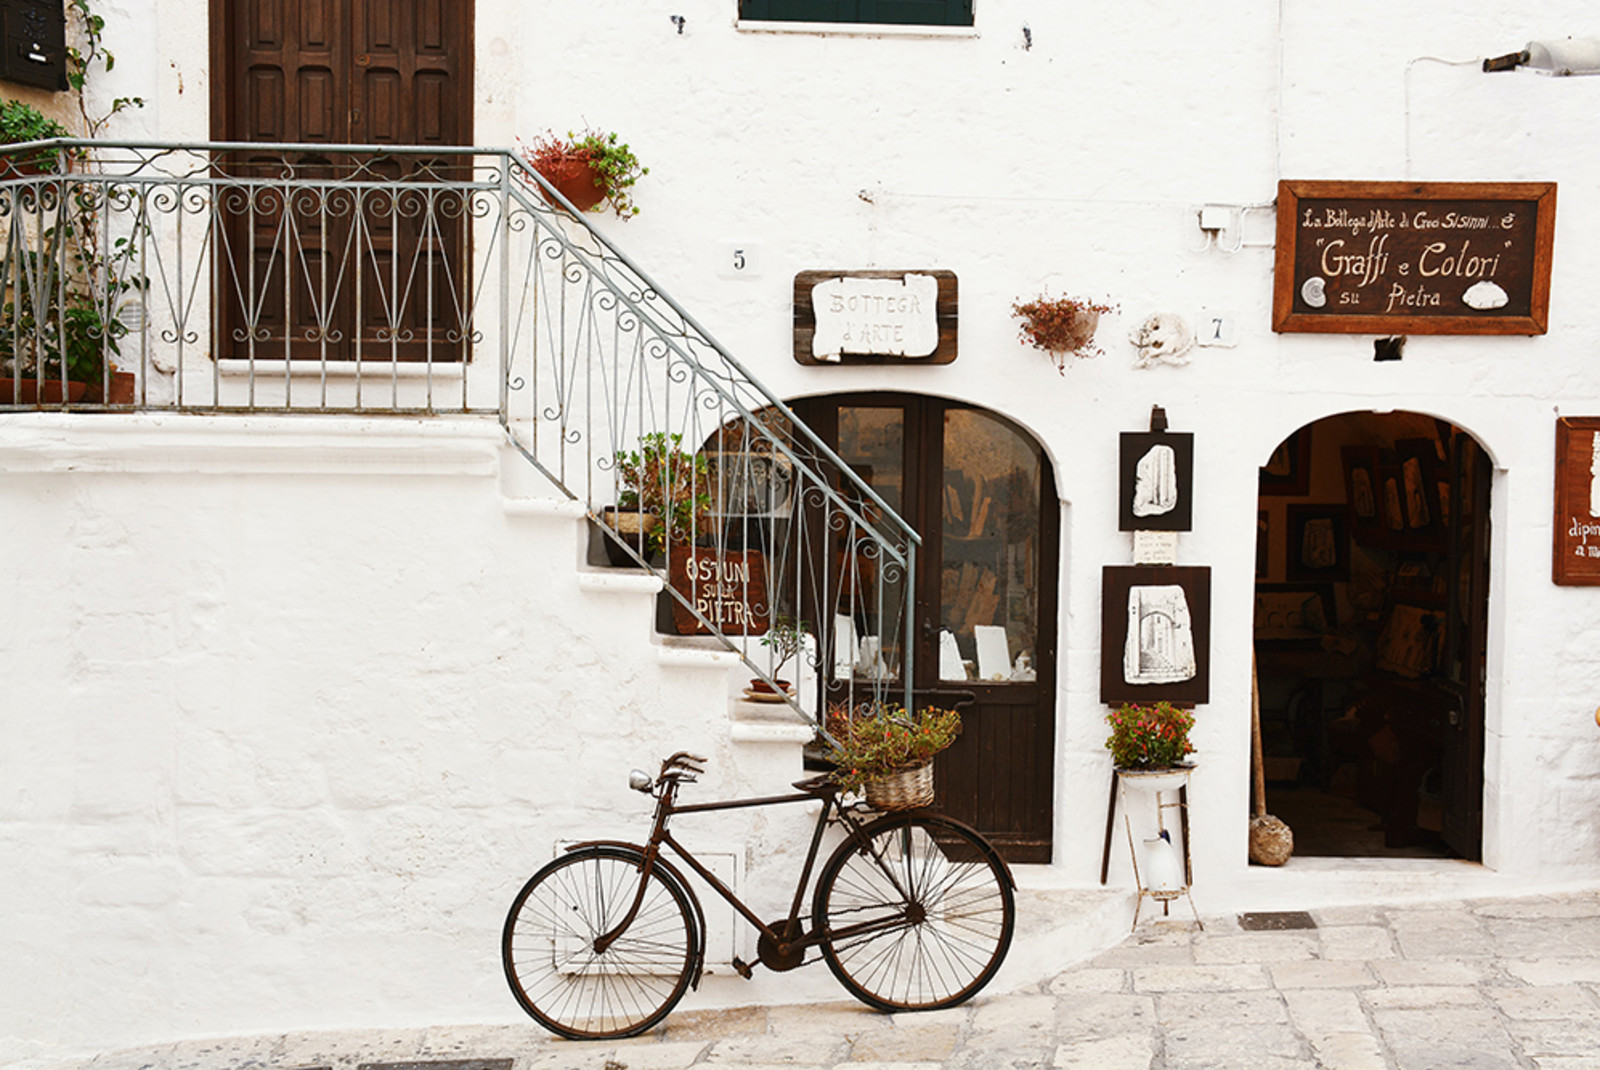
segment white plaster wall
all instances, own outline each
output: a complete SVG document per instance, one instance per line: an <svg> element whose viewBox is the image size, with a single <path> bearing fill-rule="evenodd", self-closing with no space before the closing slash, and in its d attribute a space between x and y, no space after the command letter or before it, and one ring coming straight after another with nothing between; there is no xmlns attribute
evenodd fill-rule
<svg viewBox="0 0 1600 1070"><path fill-rule="evenodd" d="M0 442L0 664L0 883L6 968L0 1042L7 1059L52 1051L91 1051L188 1035L441 1021L520 1020L498 968L498 930L515 890L565 840L646 834L650 801L626 788L626 773L681 747L711 757L704 796L765 790L801 775L796 748L729 744L726 669L663 663L652 640L653 598L579 590L579 521L506 510L499 464L526 465L503 451L495 423L218 420L190 417L82 419L29 415L7 420ZM695 843L750 859L784 860L795 850L794 814L695 819Z"/></svg>
<svg viewBox="0 0 1600 1070"><path fill-rule="evenodd" d="M649 165L637 220L591 217L780 396L875 388L959 397L1004 413L1039 437L1055 464L1063 512L1056 881L1096 881L1108 763L1098 697L1100 566L1129 560L1130 538L1115 529L1116 433L1145 427L1153 403L1197 437L1195 530L1181 537L1178 560L1213 566L1212 703L1200 710L1191 798L1201 910L1242 906L1248 791L1250 637L1257 466L1289 431L1325 415L1360 408L1436 414L1474 432L1496 462L1485 861L1528 881L1600 876L1600 602L1593 591L1550 584L1552 419L1600 413L1595 114L1600 80L1481 74L1476 62L1533 38L1596 33L1591 5L1152 0L1135 6L979 0L973 34L819 35L738 29L732 0L478 0L477 140L481 145L584 125L619 130ZM617 771L662 749L699 743L734 762L717 714L665 712L654 689L680 688L673 711L701 710L700 689L612 641L643 614L560 579L572 552L557 534L505 518L490 470L418 475L415 461L250 473L250 449L222 449L220 471L188 472L232 423L176 450L172 469L0 474L0 559L34 564L5 583L2 697L7 737L20 739L0 831L25 866L0 879L9 939L33 965L0 1032L45 1048L96 1038L481 1016L502 1005L491 936L511 890L560 829L627 832L638 825ZM1251 215L1235 254L1201 249L1201 204L1267 205L1280 178L1553 180L1560 183L1550 333L1539 338L1411 338L1403 362L1375 364L1369 338L1272 334L1270 210ZM960 278L960 358L940 369L802 368L792 362L790 292L796 271L816 268L951 268ZM152 103L119 132L198 140L207 134L205 6L195 0L122 0L107 35L119 53L118 76ZM1047 287L1118 304L1101 329L1108 354L1057 373L1017 340L1011 303ZM1190 367L1136 371L1122 338L1145 314L1207 307L1238 318L1239 344L1200 351ZM80 985L101 959L137 971L135 1003L96 1031L75 1017ZM736 280L718 274L727 241L756 250L760 271ZM172 423L144 428L141 451L173 433ZM214 972L223 949L244 948L224 979ZM66 442L93 434L69 422L51 432ZM327 949L312 965L288 961L309 946Z"/></svg>

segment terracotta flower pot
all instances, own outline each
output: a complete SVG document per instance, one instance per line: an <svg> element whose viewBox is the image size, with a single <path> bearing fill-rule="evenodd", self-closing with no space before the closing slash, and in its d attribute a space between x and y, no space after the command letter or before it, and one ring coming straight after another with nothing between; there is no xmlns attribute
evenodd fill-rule
<svg viewBox="0 0 1600 1070"><path fill-rule="evenodd" d="M63 402L62 383L59 379L47 379L40 383L35 378L25 377L19 380L8 378L0 378L0 405L22 404L31 405L40 403L57 404ZM82 400L90 384L73 381L67 381L65 400L71 402Z"/></svg>
<svg viewBox="0 0 1600 1070"><path fill-rule="evenodd" d="M587 154L569 154L555 163L540 167L540 173L580 212L588 211L599 205L605 198L608 191L602 176L591 167ZM556 204L549 196L545 195L546 201Z"/></svg>

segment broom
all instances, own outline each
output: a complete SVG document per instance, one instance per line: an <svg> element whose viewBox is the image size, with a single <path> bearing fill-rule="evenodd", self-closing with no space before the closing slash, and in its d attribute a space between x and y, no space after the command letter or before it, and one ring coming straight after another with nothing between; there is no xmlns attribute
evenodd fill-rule
<svg viewBox="0 0 1600 1070"><path fill-rule="evenodd" d="M1266 793L1261 725L1258 675L1253 651L1252 656L1252 742L1255 790L1255 814L1250 823L1249 846L1249 859L1252 863L1273 866L1284 865L1292 855L1293 845L1292 831L1285 823L1266 813Z"/></svg>

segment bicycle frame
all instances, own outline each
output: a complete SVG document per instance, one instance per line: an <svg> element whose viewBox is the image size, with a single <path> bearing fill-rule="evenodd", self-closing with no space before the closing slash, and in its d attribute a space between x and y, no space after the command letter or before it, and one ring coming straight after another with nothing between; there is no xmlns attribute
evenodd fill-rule
<svg viewBox="0 0 1600 1070"><path fill-rule="evenodd" d="M629 911L612 930L595 939L595 952L602 953L631 926L642 903L652 871L662 859L661 848L667 846L725 900L770 943L776 961L823 942L821 932L804 933L798 923L825 829L836 819L857 842L866 843L861 830L868 824L852 815L830 787L784 795L677 805L676 798L682 780L664 777L660 784L652 832L643 850L644 859L638 890ZM703 813L820 800L822 805L782 933L775 931L669 832L668 823L675 814ZM834 940L859 935L899 923L892 918L862 923L828 933ZM906 894L891 866L882 869L898 892ZM749 977L749 967L735 960L734 967L743 975ZM761 962L773 966L764 953Z"/></svg>

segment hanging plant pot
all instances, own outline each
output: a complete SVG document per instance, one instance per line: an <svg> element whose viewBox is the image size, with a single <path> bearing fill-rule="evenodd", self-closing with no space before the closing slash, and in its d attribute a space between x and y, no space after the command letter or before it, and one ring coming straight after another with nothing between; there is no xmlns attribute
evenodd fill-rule
<svg viewBox="0 0 1600 1070"><path fill-rule="evenodd" d="M549 162L542 162L537 166L540 172L580 213L592 210L606 198L608 191L601 174L592 168L587 152L573 152ZM560 206L546 194L545 198L549 203Z"/></svg>

